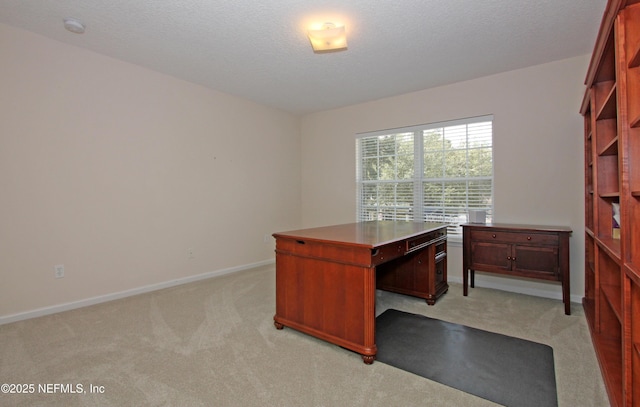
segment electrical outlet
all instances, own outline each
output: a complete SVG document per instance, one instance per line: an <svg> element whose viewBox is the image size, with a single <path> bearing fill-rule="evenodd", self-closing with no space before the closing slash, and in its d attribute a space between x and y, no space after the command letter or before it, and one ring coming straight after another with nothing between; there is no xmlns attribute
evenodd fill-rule
<svg viewBox="0 0 640 407"><path fill-rule="evenodd" d="M55 265L54 268L54 274L55 278L63 278L64 276L65 271L64 269L64 265Z"/></svg>
<svg viewBox="0 0 640 407"><path fill-rule="evenodd" d="M194 253L194 249L192 248L188 248L187 252L188 256L189 259L193 259L195 257Z"/></svg>
<svg viewBox="0 0 640 407"><path fill-rule="evenodd" d="M271 235L267 234L264 234L263 238L263 242L266 243L272 242L271 241Z"/></svg>

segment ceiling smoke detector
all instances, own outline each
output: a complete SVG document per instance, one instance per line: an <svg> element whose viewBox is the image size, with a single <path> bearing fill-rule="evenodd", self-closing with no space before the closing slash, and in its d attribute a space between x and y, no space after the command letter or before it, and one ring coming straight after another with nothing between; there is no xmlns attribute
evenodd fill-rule
<svg viewBox="0 0 640 407"><path fill-rule="evenodd" d="M85 25L78 20L73 18L65 18L64 21L64 27L69 31L76 34L80 34L84 33L85 29Z"/></svg>

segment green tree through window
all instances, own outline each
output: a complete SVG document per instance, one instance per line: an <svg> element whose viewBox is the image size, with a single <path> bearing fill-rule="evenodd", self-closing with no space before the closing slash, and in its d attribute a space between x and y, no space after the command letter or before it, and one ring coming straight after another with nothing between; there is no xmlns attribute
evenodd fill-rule
<svg viewBox="0 0 640 407"><path fill-rule="evenodd" d="M468 209L486 210L490 221L493 211L493 164L492 141L492 116L474 118L359 135L356 141L357 161L357 217L358 221L373 220L417 220L450 223L449 232L452 236L461 235L459 224L466 222Z"/></svg>

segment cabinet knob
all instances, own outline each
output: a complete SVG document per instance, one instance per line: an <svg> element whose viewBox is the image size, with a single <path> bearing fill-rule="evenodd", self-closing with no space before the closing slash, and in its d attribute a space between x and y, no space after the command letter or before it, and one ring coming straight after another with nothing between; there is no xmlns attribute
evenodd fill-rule
<svg viewBox="0 0 640 407"><path fill-rule="evenodd" d="M512 260L511 256L509 256L508 255L507 260Z"/></svg>
<svg viewBox="0 0 640 407"><path fill-rule="evenodd" d="M495 238L496 238L496 234L492 234L492 237Z"/></svg>
<svg viewBox="0 0 640 407"><path fill-rule="evenodd" d="M531 240L531 236L527 236L527 240Z"/></svg>

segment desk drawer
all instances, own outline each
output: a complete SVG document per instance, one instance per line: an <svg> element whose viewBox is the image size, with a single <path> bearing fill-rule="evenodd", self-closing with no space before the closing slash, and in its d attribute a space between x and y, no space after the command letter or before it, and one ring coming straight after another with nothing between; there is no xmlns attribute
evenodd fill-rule
<svg viewBox="0 0 640 407"><path fill-rule="evenodd" d="M377 266L384 263L389 261L403 256L405 252L405 247L404 242L396 242L389 244L373 249L371 253L372 263Z"/></svg>
<svg viewBox="0 0 640 407"><path fill-rule="evenodd" d="M492 231L478 230L471 230L471 240L474 241L497 242L502 243L517 243L515 244L525 243L537 245L558 245L559 239L557 234L553 234L534 232L529 233L525 232Z"/></svg>
<svg viewBox="0 0 640 407"><path fill-rule="evenodd" d="M438 241L442 241L446 239L447 233L446 228L441 228L443 229L436 230L423 235L408 239L406 243L406 253L411 252L419 249L429 245Z"/></svg>
<svg viewBox="0 0 640 407"><path fill-rule="evenodd" d="M301 239L276 238L276 253L301 257L313 258L338 263L356 265L367 267L372 267L372 255L371 250L365 247L335 244L311 240Z"/></svg>

